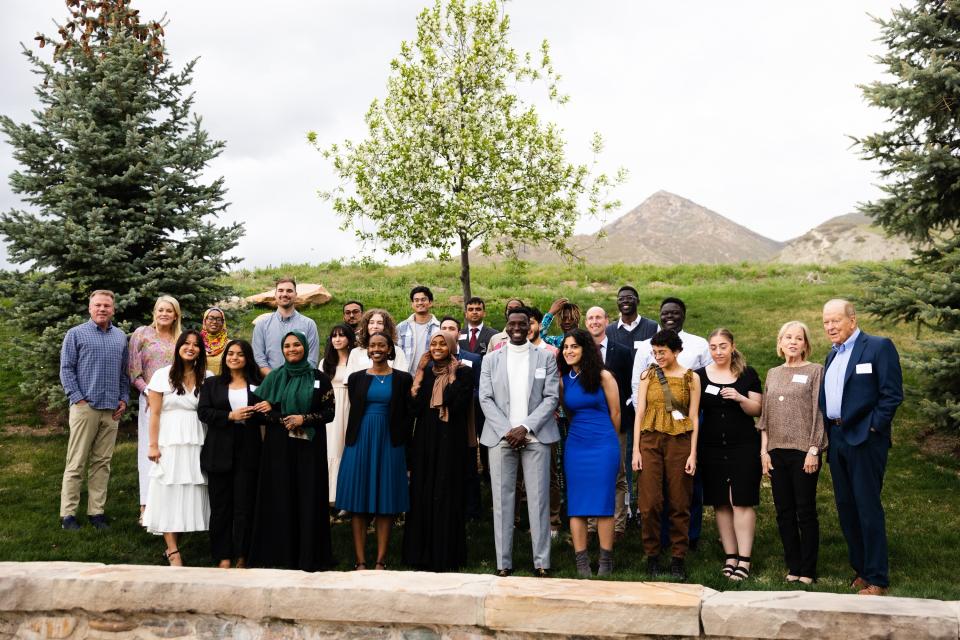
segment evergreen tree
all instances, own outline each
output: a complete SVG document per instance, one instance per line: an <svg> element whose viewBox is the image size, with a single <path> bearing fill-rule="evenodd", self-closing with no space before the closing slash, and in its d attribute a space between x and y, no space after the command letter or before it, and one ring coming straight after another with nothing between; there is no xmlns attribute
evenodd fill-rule
<svg viewBox="0 0 960 640"><path fill-rule="evenodd" d="M887 52L877 58L891 78L862 87L868 102L889 111L889 129L857 140L865 157L880 162L885 197L860 208L890 232L906 236L916 244L917 254L904 264L873 271L861 270L869 288L862 304L869 311L891 320L917 322L921 350L904 361L919 374L921 393L916 395L921 414L936 426L956 429L960 423L960 288L960 90L960 3L955 1L921 0L895 10L891 19L878 21Z"/></svg>
<svg viewBox="0 0 960 640"><path fill-rule="evenodd" d="M58 381L59 349L66 329L86 319L87 296L94 289L110 289L117 293L115 322L140 324L149 320L155 299L164 293L177 297L187 318L197 319L203 306L229 293L221 282L226 267L239 259L225 256L243 234L242 225L217 226L214 220L225 208L223 178L205 182L201 176L207 164L221 152L224 143L209 139L198 117L190 115L194 97L188 92L195 60L177 72L166 59L163 45L164 27L158 21L143 21L127 0L65 0L70 15L54 37L36 36L40 47L53 46L52 62L24 46L24 54L41 80L35 90L41 106L33 111L33 123L18 123L0 116L0 127L9 140L20 168L10 175L10 186L31 208L0 214L0 231L7 242L10 260L27 268L17 275L18 287L4 287L14 302L8 311L24 336L5 362L24 371L23 391L52 405L63 405L63 395Z"/></svg>

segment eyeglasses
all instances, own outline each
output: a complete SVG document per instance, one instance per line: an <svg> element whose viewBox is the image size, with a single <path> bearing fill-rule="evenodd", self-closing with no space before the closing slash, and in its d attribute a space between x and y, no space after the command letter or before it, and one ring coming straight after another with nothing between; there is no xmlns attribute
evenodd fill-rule
<svg viewBox="0 0 960 640"><path fill-rule="evenodd" d="M211 316L207 316L206 321L211 322L223 323L225 318L221 317Z"/></svg>

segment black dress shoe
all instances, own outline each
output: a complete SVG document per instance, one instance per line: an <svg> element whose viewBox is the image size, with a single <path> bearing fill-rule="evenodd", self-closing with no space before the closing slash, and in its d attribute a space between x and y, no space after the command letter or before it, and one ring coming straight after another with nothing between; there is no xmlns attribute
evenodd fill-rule
<svg viewBox="0 0 960 640"><path fill-rule="evenodd" d="M549 570L544 568L535 568L533 571L533 576L537 578L550 578Z"/></svg>
<svg viewBox="0 0 960 640"><path fill-rule="evenodd" d="M502 578L509 577L513 573L513 569L499 569L495 571L495 575Z"/></svg>
<svg viewBox="0 0 960 640"><path fill-rule="evenodd" d="M671 565L670 570L671 576L681 581L685 581L687 576L685 569L684 558L673 557L671 561Z"/></svg>
<svg viewBox="0 0 960 640"><path fill-rule="evenodd" d="M100 514L98 515L90 516L89 519L90 524L97 530L109 530L110 527L104 514Z"/></svg>
<svg viewBox="0 0 960 640"><path fill-rule="evenodd" d="M62 518L61 519L61 528L64 530L78 530L82 528L79 523L74 516L67 516Z"/></svg>
<svg viewBox="0 0 960 640"><path fill-rule="evenodd" d="M649 577L654 578L658 577L661 571L659 563L659 558L656 556L647 556L647 573Z"/></svg>

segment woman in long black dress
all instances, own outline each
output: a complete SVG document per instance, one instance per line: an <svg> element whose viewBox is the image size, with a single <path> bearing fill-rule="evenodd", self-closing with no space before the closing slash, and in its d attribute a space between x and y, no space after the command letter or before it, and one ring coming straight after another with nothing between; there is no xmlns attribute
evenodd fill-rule
<svg viewBox="0 0 960 640"><path fill-rule="evenodd" d="M207 476L211 512L209 529L212 555L221 568L229 568L235 558L237 567L243 567L248 554L254 511L261 446L261 425L270 406L253 393L262 380L250 344L243 340L231 340L224 347L219 376L208 378L201 388L197 413L208 428L200 456L200 466Z"/></svg>
<svg viewBox="0 0 960 640"><path fill-rule="evenodd" d="M332 563L329 521L325 425L333 419L335 411L334 395L330 379L322 372L314 368L306 359L307 339L301 332L293 331L283 336L282 345L285 364L269 372L256 393L271 406L263 442L255 522L249 559L250 566L287 568L314 571L328 568Z"/></svg>
<svg viewBox="0 0 960 640"><path fill-rule="evenodd" d="M465 504L463 498L467 448L467 418L473 391L473 371L454 357L456 343L448 333L437 333L430 340L429 351L420 362L411 392L414 398L416 426L410 451L410 507L406 519L403 550L404 563L419 569L434 571L456 571L466 562Z"/></svg>
<svg viewBox="0 0 960 640"><path fill-rule="evenodd" d="M733 336L727 329L718 328L708 338L710 353L714 363L697 371L700 378L702 418L698 446L699 460L704 492L704 503L714 507L718 529L726 558L722 571L730 580L741 581L749 576L756 521L755 506L759 504L759 492L761 472L760 453L760 435L755 427L754 418L760 415L762 398L760 380L755 370L747 365L742 355L736 348Z"/></svg>

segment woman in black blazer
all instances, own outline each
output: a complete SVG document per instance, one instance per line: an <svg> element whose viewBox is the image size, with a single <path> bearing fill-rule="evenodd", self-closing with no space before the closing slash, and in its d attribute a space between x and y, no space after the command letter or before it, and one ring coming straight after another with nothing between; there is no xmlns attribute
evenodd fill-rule
<svg viewBox="0 0 960 640"><path fill-rule="evenodd" d="M200 457L201 468L207 476L211 512L209 529L212 555L221 568L229 568L235 558L237 567L243 567L249 550L261 446L261 425L270 406L254 394L261 378L250 344L243 340L232 340L226 346L221 361L220 374L207 380L201 388L197 414L208 427Z"/></svg>
<svg viewBox="0 0 960 640"><path fill-rule="evenodd" d="M347 383L350 408L343 456L338 474L336 507L350 512L357 569L365 569L365 545L367 522L375 516L377 541L376 569L386 569L386 557L392 525L396 514L409 510L409 495L405 449L410 440L412 423L411 377L406 371L392 369L387 362L395 358L395 347L390 336L380 333L369 337L367 351L373 365L367 369L355 372L349 376Z"/></svg>

